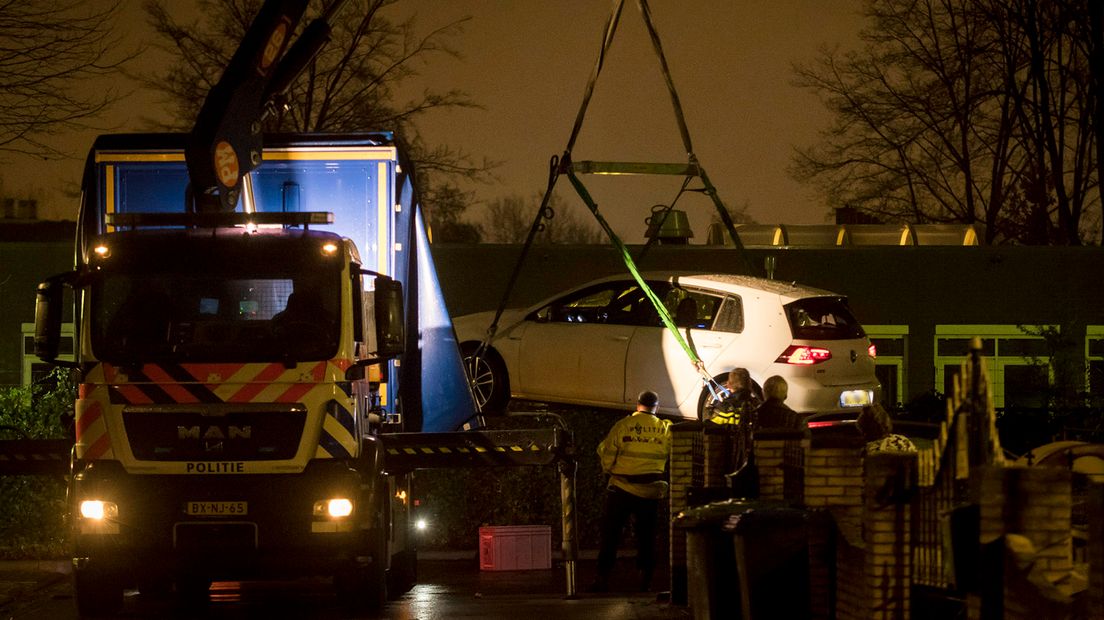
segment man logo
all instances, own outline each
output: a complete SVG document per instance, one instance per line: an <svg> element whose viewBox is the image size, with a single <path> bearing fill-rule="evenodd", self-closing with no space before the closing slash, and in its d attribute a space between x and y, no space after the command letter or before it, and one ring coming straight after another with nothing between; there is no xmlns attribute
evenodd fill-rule
<svg viewBox="0 0 1104 620"><path fill-rule="evenodd" d="M229 425L224 428L219 426L211 426L203 427L197 425L193 426L177 426L177 433L178 441L203 441L204 452L223 452L225 448L225 441L238 439L247 440L251 438L251 426L237 426Z"/></svg>
<svg viewBox="0 0 1104 620"><path fill-rule="evenodd" d="M195 426L177 426L177 435L179 440L201 440L215 441L229 439L251 439L251 426L235 426L231 425L224 428L212 425L205 428L195 424Z"/></svg>

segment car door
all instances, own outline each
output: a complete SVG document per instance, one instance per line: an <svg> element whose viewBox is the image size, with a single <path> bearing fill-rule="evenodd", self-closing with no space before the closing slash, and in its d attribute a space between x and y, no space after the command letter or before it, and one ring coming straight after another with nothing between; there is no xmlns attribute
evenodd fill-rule
<svg viewBox="0 0 1104 620"><path fill-rule="evenodd" d="M670 330L660 324L637 329L627 352L625 399L631 399L640 391L647 389L655 391L660 397L661 408L674 408L688 400L693 401L690 409L696 408L697 398L703 386L702 378L689 357ZM701 290L672 287L664 297L664 304L675 320L681 336L704 364L711 375L727 372L728 368L716 369L714 365L720 353L739 339L743 324L734 317L742 315L739 298Z"/></svg>
<svg viewBox="0 0 1104 620"><path fill-rule="evenodd" d="M622 281L604 283L569 294L552 302L528 317L519 347L519 384L513 391L526 397L539 399L595 402L619 404L624 390L625 355L634 329L632 325L608 322L611 309L634 284Z"/></svg>

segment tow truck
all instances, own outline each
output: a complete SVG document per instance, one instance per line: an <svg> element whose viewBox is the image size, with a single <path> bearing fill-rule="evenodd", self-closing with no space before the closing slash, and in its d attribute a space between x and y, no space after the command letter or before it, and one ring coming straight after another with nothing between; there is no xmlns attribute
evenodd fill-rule
<svg viewBox="0 0 1104 620"><path fill-rule="evenodd" d="M101 615L120 609L125 588L162 590L171 583L182 596L205 596L211 580L331 574L340 596L357 607L375 607L412 586L416 576L411 471L426 467L561 463L570 595L573 591L574 523L568 519L575 472L564 428L499 434L482 429L436 274L410 165L393 134L380 133L264 135L259 121L324 42L334 5L283 54L307 0L267 0L188 134L105 135L94 141L85 165L73 270L47 279L37 291L35 351L43 360L73 367L80 378L67 495L77 609L83 615ZM60 325L68 305L75 325L75 362L58 360Z"/></svg>

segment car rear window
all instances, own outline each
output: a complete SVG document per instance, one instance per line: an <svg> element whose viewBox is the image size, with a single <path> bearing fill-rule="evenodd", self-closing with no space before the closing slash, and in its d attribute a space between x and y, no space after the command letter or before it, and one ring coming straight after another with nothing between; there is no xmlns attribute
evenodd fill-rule
<svg viewBox="0 0 1104 620"><path fill-rule="evenodd" d="M844 298L838 297L814 297L798 300L785 306L786 312L794 338L802 340L833 340L852 339L864 337L865 333L861 326L851 313Z"/></svg>

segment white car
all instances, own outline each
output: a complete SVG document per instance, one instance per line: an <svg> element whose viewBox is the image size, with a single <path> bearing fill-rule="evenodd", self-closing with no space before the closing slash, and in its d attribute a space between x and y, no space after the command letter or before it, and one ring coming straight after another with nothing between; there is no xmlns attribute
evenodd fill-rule
<svg viewBox="0 0 1104 620"><path fill-rule="evenodd" d="M510 398L617 408L631 407L640 391L653 390L659 394L661 415L698 419L709 394L702 377L635 280L629 275L594 280L525 309L504 311L494 339L476 356L495 312L484 312L457 317L453 320L478 406L486 413L502 411ZM708 373L722 385L729 369L745 367L758 387L771 375L783 376L789 384L788 406L805 414L851 411L880 399L881 388L875 376L875 350L841 295L791 283L738 275L643 272L643 278L667 308L686 342L703 362Z"/></svg>

